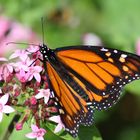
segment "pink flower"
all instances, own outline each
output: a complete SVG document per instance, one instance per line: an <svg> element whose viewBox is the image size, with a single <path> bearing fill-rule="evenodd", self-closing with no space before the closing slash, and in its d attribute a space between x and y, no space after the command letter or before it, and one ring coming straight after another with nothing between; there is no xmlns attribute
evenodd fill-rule
<svg viewBox="0 0 140 140"><path fill-rule="evenodd" d="M12 74L13 70L13 67L11 63L7 64L2 64L0 67L0 80L5 80L6 82L6 79L10 76L8 75Z"/></svg>
<svg viewBox="0 0 140 140"><path fill-rule="evenodd" d="M139 38L136 43L136 52L139 56L140 54L140 38Z"/></svg>
<svg viewBox="0 0 140 140"><path fill-rule="evenodd" d="M29 77L29 74L24 71L23 69L20 69L20 73L19 71L16 75L19 81L23 83L27 82Z"/></svg>
<svg viewBox="0 0 140 140"><path fill-rule="evenodd" d="M27 59L24 61L19 61L13 64L14 68L15 66L15 71L17 72L21 70L19 69L22 69L27 72L28 71L30 66L32 65L34 60L31 60L28 56Z"/></svg>
<svg viewBox="0 0 140 140"><path fill-rule="evenodd" d="M33 79L33 76L39 83L41 80L40 72L42 71L42 67L38 66L30 66L28 71L30 76L29 79L29 81Z"/></svg>
<svg viewBox="0 0 140 140"><path fill-rule="evenodd" d="M0 42L0 47L1 51L0 52L0 56L2 56L6 53L8 52L8 54L12 52L11 50L16 49L18 45L14 44L12 44L12 43L6 46L6 43L13 41L11 42L30 42L28 43L32 42L36 43L40 41L39 40L37 36L28 28L16 22L14 22L5 17L0 16L0 30L1 28L0 37L1 41Z"/></svg>
<svg viewBox="0 0 140 140"><path fill-rule="evenodd" d="M37 52L39 50L39 46L34 45L30 45L29 49L28 47L27 50L28 52L33 53Z"/></svg>
<svg viewBox="0 0 140 140"><path fill-rule="evenodd" d="M39 92L35 97L37 99L44 98L45 105L46 103L47 105L50 95L50 89L40 89Z"/></svg>
<svg viewBox="0 0 140 140"><path fill-rule="evenodd" d="M102 42L100 38L96 35L92 33L86 33L83 37L83 44L85 45L89 45L98 46L102 45Z"/></svg>
<svg viewBox="0 0 140 140"><path fill-rule="evenodd" d="M26 61L27 57L28 59L28 55L29 53L27 51L23 50L17 50L10 56L10 60L11 59L19 57L22 61Z"/></svg>
<svg viewBox="0 0 140 140"><path fill-rule="evenodd" d="M42 128L38 128L37 126L32 124L31 126L32 132L25 135L27 137L31 139L37 138L37 140L44 140L43 136L45 135L46 131L46 130Z"/></svg>
<svg viewBox="0 0 140 140"><path fill-rule="evenodd" d="M58 124L57 125L54 131L54 133L56 133L60 131L64 128L65 128L64 124L63 124L59 115L55 116L53 116L48 119L54 122Z"/></svg>
<svg viewBox="0 0 140 140"><path fill-rule="evenodd" d="M7 103L9 98L9 94L6 94L4 95L0 98L0 122L1 122L3 117L3 113L7 113L5 114L10 113L11 113L15 111L13 108L8 105L5 104Z"/></svg>

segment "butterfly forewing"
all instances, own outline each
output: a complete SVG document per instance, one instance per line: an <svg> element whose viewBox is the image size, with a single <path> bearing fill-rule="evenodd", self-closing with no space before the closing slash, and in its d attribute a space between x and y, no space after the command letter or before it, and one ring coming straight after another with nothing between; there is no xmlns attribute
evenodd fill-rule
<svg viewBox="0 0 140 140"><path fill-rule="evenodd" d="M118 88L120 88L126 84L136 79L139 79L140 73L140 57L133 54L124 52L122 51L110 49L106 49L101 47L89 46L79 46L77 47L68 47L56 50L55 53L59 61L64 65L66 69L72 73L82 81L86 86L86 87L94 92L99 95L104 96L118 90Z"/></svg>

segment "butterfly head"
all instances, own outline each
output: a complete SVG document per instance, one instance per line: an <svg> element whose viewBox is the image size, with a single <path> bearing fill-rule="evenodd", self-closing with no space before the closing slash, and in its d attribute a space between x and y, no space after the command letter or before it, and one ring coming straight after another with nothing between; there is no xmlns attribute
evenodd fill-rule
<svg viewBox="0 0 140 140"><path fill-rule="evenodd" d="M48 45L43 44L39 46L41 54L42 54L43 57L44 58L42 59L47 61L51 60L54 55L54 53L51 49L46 46Z"/></svg>

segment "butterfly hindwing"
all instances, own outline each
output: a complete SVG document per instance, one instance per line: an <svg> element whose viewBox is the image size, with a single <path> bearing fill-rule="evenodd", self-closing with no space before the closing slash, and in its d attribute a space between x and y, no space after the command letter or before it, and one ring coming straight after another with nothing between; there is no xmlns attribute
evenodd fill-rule
<svg viewBox="0 0 140 140"><path fill-rule="evenodd" d="M81 124L85 126L89 126L93 124L94 120L94 116L93 112L94 114L94 110L93 106L89 105L88 108L88 114L87 112L86 117L83 118Z"/></svg>
<svg viewBox="0 0 140 140"><path fill-rule="evenodd" d="M82 122L84 123L90 124L92 123L92 117L90 117L87 121L86 123L84 120L84 118L88 118L87 115L93 116L93 113L90 108L91 107L87 105L86 101L79 96L68 84L65 80L66 79L62 79L62 77L56 71L50 64L51 63L47 63L47 72L49 76L49 80L51 84L52 89L54 92L57 103L62 107L59 110L60 115L63 123L64 123L66 129L72 136L76 137L78 132L79 126ZM90 118L91 120L89 120Z"/></svg>
<svg viewBox="0 0 140 140"><path fill-rule="evenodd" d="M112 93L107 96L103 96L102 95L101 100L96 100L96 98L93 102L94 108L98 110L105 110L111 107L115 104L117 103L120 98L121 93L122 89L120 89L116 90L116 91Z"/></svg>

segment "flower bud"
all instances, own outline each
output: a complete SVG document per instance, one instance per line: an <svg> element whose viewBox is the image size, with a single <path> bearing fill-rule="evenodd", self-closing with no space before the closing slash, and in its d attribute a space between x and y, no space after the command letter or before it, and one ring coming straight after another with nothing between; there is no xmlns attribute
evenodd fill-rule
<svg viewBox="0 0 140 140"><path fill-rule="evenodd" d="M30 99L31 106L32 105L36 105L37 101L37 100L33 95Z"/></svg>
<svg viewBox="0 0 140 140"><path fill-rule="evenodd" d="M22 130L23 126L23 123L21 122L17 123L16 123L15 127L17 131Z"/></svg>

